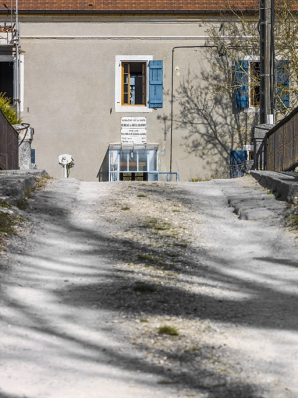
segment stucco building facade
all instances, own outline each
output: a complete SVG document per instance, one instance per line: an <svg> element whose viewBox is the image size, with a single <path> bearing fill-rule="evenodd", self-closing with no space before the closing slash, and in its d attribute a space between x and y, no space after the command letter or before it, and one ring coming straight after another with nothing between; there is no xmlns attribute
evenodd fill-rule
<svg viewBox="0 0 298 398"><path fill-rule="evenodd" d="M199 80L210 67L207 54L208 35L204 23L208 20L218 25L218 2L206 1L68 1L18 1L18 13L20 32L20 108L23 121L31 124L35 131L32 146L35 150L37 166L47 170L50 175L60 177L62 173L61 167L58 163L58 155L66 153L73 157L75 164L70 176L89 181L101 179L114 181L129 178L156 180L159 172L178 172L180 181L195 178L205 178L217 173L226 166L220 153L221 148L209 147L192 135L191 128L183 123L183 113L188 111L180 97L183 90L191 81L190 76ZM9 24L10 14L3 6L1 18ZM231 101L226 104L227 112L233 113L233 105ZM234 1L238 8L244 7L243 2ZM252 5L256 1L247 1L245 7ZM202 125L202 133L206 135L206 125Z"/></svg>

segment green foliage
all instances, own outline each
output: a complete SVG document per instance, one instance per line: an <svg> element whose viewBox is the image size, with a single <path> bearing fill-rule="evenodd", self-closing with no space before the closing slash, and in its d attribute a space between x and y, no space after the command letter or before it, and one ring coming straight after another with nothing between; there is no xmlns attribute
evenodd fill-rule
<svg viewBox="0 0 298 398"><path fill-rule="evenodd" d="M165 222L161 222L155 218L152 218L152 219L148 221L140 227L145 228L151 228L157 231L165 231L170 229L170 224Z"/></svg>
<svg viewBox="0 0 298 398"><path fill-rule="evenodd" d="M187 243L180 243L174 242L173 245L174 246L176 247L187 248Z"/></svg>
<svg viewBox="0 0 298 398"><path fill-rule="evenodd" d="M3 233L7 234L8 235L12 235L14 232L14 227L13 229L14 223L14 217L11 215L6 213L2 213L0 210L0 234Z"/></svg>
<svg viewBox="0 0 298 398"><path fill-rule="evenodd" d="M298 231L298 207L296 206L294 206L292 210L291 208L291 213L287 216L287 220L286 223L289 228L293 230Z"/></svg>
<svg viewBox="0 0 298 398"><path fill-rule="evenodd" d="M1 201L0 199L0 207L6 208L10 208L10 204L4 201Z"/></svg>
<svg viewBox="0 0 298 398"><path fill-rule="evenodd" d="M192 177L191 182L201 182L212 181L210 180L214 177L211 178L205 177L205 179L199 178L193 178Z"/></svg>
<svg viewBox="0 0 298 398"><path fill-rule="evenodd" d="M163 334L173 336L178 336L179 334L176 328L174 327L170 327L172 326L164 325L166 326L161 326L158 331L159 334Z"/></svg>
<svg viewBox="0 0 298 398"><path fill-rule="evenodd" d="M18 208L22 210L25 210L27 207L28 203L28 199L30 199L31 198L33 193L37 190L41 190L44 189L47 184L48 181L54 178L48 175L43 175L41 176L36 176L35 179L35 183L34 187L26 189L25 192L25 196L17 205Z"/></svg>
<svg viewBox="0 0 298 398"><path fill-rule="evenodd" d="M5 241L9 236L16 235L15 225L16 227L26 220L22 217L14 215L16 214L11 214L4 212L2 212L0 207L0 253L2 250L2 246ZM5 202L1 202L1 207L4 208L8 208L12 207L7 203Z"/></svg>
<svg viewBox="0 0 298 398"><path fill-rule="evenodd" d="M12 125L21 123L22 120L18 117L15 107L11 106L11 99L6 96L6 93L0 93L0 108L8 122Z"/></svg>
<svg viewBox="0 0 298 398"><path fill-rule="evenodd" d="M145 261L149 261L153 262L156 261L156 258L147 254L141 253L139 253L137 257L138 257L139 260Z"/></svg>
<svg viewBox="0 0 298 398"><path fill-rule="evenodd" d="M47 184L48 181L53 179L54 178L48 175L43 175L41 176L37 176L35 177L35 181L34 190L39 190L44 189Z"/></svg>

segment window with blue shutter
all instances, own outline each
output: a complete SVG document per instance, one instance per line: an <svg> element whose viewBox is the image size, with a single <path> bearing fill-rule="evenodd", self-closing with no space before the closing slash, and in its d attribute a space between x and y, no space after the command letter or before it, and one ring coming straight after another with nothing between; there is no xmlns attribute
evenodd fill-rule
<svg viewBox="0 0 298 398"><path fill-rule="evenodd" d="M285 60L277 60L276 63L276 99L277 107L280 108L284 107L288 107L290 106L289 83L289 61Z"/></svg>
<svg viewBox="0 0 298 398"><path fill-rule="evenodd" d="M31 163L35 164L35 149L31 149Z"/></svg>
<svg viewBox="0 0 298 398"><path fill-rule="evenodd" d="M155 60L153 61L149 61L149 108L162 108L163 106L163 61L161 60Z"/></svg>
<svg viewBox="0 0 298 398"><path fill-rule="evenodd" d="M250 62L241 60L237 62L235 62L235 85L236 97L235 104L236 108L248 108L249 106L249 88L248 84L249 78L248 80L249 68L249 63Z"/></svg>

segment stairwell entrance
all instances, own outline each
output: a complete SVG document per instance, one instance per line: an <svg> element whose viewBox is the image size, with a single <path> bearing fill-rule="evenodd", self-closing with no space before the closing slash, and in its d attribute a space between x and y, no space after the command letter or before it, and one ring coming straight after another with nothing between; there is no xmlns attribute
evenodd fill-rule
<svg viewBox="0 0 298 398"><path fill-rule="evenodd" d="M98 174L99 181L158 181L158 144L142 144L136 145L120 144L110 144L104 160Z"/></svg>

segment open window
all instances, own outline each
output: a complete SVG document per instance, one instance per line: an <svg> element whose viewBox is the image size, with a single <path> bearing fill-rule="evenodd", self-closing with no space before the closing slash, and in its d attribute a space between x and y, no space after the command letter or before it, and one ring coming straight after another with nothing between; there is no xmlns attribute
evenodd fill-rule
<svg viewBox="0 0 298 398"><path fill-rule="evenodd" d="M260 105L260 63L259 59L250 59L248 60L240 60L235 62L235 104L236 108L244 109L251 108L258 108ZM275 67L275 72L276 106L279 107L289 107L290 103L289 92L289 62L282 60L276 60Z"/></svg>
<svg viewBox="0 0 298 398"><path fill-rule="evenodd" d="M146 63L142 62L123 62L121 66L122 70L122 105L146 105Z"/></svg>
<svg viewBox="0 0 298 398"><path fill-rule="evenodd" d="M249 72L250 72L249 77L249 85L250 103L250 107L259 107L260 105L260 62L258 61L251 61L249 64L250 69Z"/></svg>
<svg viewBox="0 0 298 398"><path fill-rule="evenodd" d="M163 107L163 61L153 60L151 56L116 56L116 62L115 69L116 73L115 86L115 108L116 112L150 112L154 109Z"/></svg>

